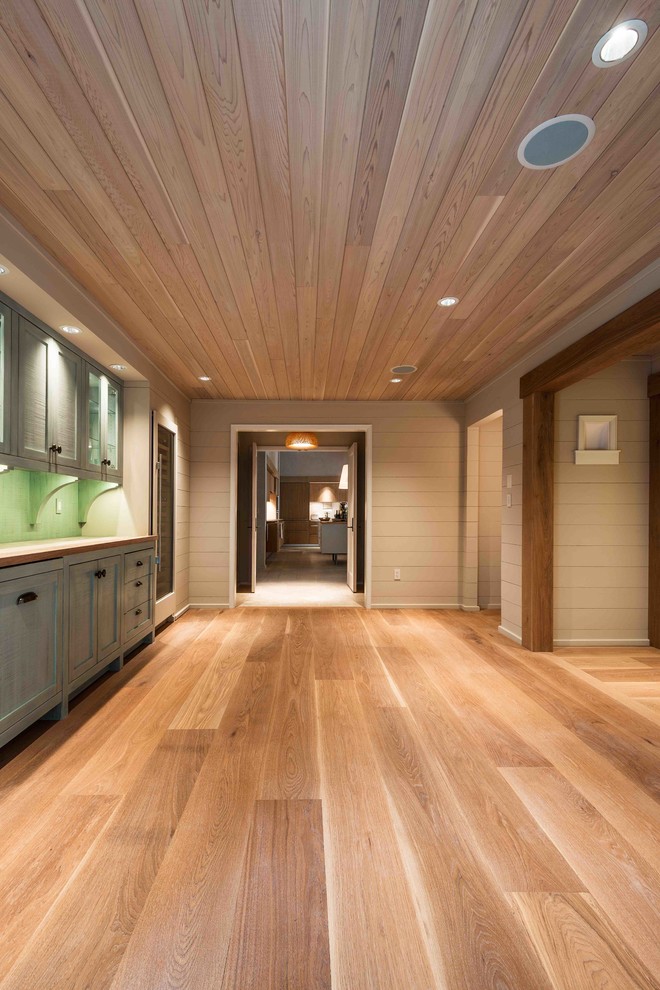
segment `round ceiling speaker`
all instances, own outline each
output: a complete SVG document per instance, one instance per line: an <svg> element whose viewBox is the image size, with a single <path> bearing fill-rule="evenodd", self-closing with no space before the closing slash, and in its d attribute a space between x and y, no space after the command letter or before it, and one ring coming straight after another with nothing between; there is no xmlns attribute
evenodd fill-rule
<svg viewBox="0 0 660 990"><path fill-rule="evenodd" d="M417 371L417 367L412 365L398 365L400 366L395 366L390 369L393 375L398 376L411 374Z"/></svg>
<svg viewBox="0 0 660 990"><path fill-rule="evenodd" d="M595 134L595 123L591 118L578 114L567 114L547 120L530 131L519 145L517 156L520 164L527 168L537 170L553 168L571 160L587 147Z"/></svg>
<svg viewBox="0 0 660 990"><path fill-rule="evenodd" d="M310 450L318 448L318 439L315 434L301 431L289 433L286 438L285 446L289 449L300 451Z"/></svg>

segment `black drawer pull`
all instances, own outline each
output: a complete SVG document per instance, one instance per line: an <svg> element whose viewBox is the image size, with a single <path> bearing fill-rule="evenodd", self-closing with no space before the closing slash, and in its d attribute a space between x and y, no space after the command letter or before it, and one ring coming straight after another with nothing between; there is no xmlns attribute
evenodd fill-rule
<svg viewBox="0 0 660 990"><path fill-rule="evenodd" d="M137 562L136 560L136 565L134 566L143 566L143 562L142 560L138 560Z"/></svg>
<svg viewBox="0 0 660 990"><path fill-rule="evenodd" d="M135 587L141 587L143 584L143 582L139 580L135 582Z"/></svg>
<svg viewBox="0 0 660 990"><path fill-rule="evenodd" d="M33 592L28 592L20 595L17 599L16 604L19 605L30 603L36 601L38 597L37 593Z"/></svg>
<svg viewBox="0 0 660 990"><path fill-rule="evenodd" d="M106 575L106 569L103 569L96 572L95 571L95 576L100 579L100 578L104 578Z"/></svg>
<svg viewBox="0 0 660 990"><path fill-rule="evenodd" d="M111 459L105 458L100 463L104 466L110 467L112 463Z"/></svg>
<svg viewBox="0 0 660 990"><path fill-rule="evenodd" d="M143 609L139 608L135 610L135 615L139 615L142 614L142 610Z"/></svg>
<svg viewBox="0 0 660 990"><path fill-rule="evenodd" d="M62 452L62 446L57 444L53 443L50 447L51 452L61 454Z"/></svg>

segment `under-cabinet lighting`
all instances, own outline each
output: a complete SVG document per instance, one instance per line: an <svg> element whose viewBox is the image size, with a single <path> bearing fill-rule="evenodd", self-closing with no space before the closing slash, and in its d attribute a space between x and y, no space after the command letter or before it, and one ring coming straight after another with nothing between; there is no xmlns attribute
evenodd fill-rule
<svg viewBox="0 0 660 990"><path fill-rule="evenodd" d="M109 365L110 369L118 371L122 371L122 372L127 370L127 366L122 364L111 364Z"/></svg>
<svg viewBox="0 0 660 990"><path fill-rule="evenodd" d="M80 335L83 331L79 327L68 325L64 325L59 328L63 332L70 335Z"/></svg>
<svg viewBox="0 0 660 990"><path fill-rule="evenodd" d="M0 265L0 276L9 274L9 269L2 265Z"/></svg>

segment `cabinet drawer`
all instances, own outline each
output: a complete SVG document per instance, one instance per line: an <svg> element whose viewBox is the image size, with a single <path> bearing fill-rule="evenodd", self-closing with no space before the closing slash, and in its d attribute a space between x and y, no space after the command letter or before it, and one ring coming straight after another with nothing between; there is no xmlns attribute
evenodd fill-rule
<svg viewBox="0 0 660 990"><path fill-rule="evenodd" d="M143 628L145 633L152 623L153 618L152 601L146 601L141 604L129 610L124 613L124 641L129 640L140 633Z"/></svg>
<svg viewBox="0 0 660 990"><path fill-rule="evenodd" d="M152 598L152 575L145 575L126 583L124 589L124 610L127 611L134 609L146 602L150 602Z"/></svg>
<svg viewBox="0 0 660 990"><path fill-rule="evenodd" d="M154 569L154 554L152 549L136 551L125 554L124 575L125 584L128 584L144 577L152 574Z"/></svg>

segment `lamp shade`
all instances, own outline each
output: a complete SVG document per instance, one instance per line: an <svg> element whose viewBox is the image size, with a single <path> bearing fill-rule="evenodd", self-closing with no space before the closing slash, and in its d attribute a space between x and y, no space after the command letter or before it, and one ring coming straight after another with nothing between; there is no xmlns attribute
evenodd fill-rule
<svg viewBox="0 0 660 990"><path fill-rule="evenodd" d="M288 449L296 450L300 451L314 449L318 447L318 440L315 434L301 431L289 433L286 438L285 445Z"/></svg>
<svg viewBox="0 0 660 990"><path fill-rule="evenodd" d="M342 468L341 474L338 486L340 490L348 490L348 464L344 464Z"/></svg>

